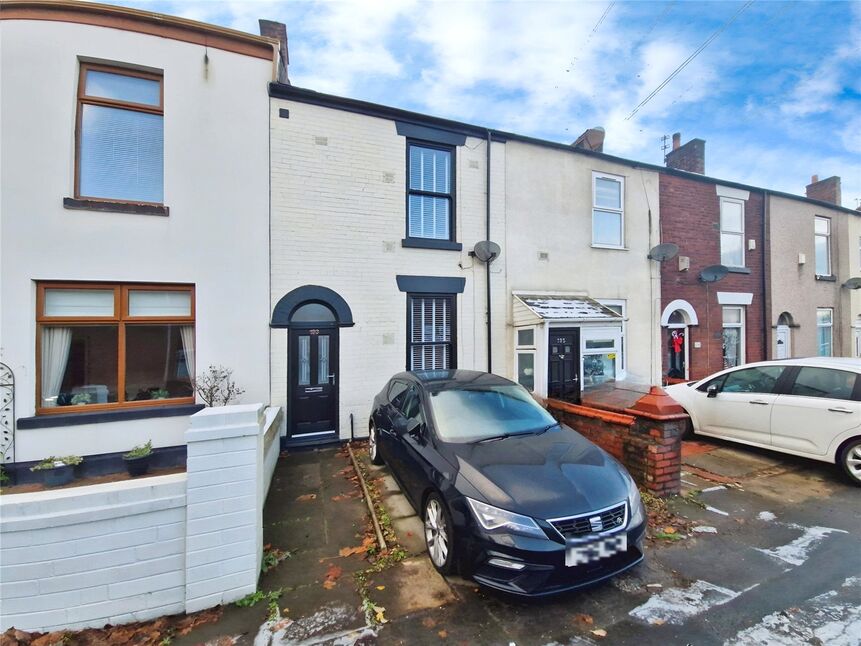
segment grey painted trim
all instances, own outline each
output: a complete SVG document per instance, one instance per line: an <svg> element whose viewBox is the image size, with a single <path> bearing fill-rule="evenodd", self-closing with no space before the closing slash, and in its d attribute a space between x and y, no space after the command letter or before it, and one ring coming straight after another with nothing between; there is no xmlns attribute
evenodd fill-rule
<svg viewBox="0 0 861 646"><path fill-rule="evenodd" d="M279 117L282 118L289 119L290 113L289 114L289 109L284 108L280 108L279 111Z"/></svg>
<svg viewBox="0 0 861 646"><path fill-rule="evenodd" d="M408 293L423 294L454 294L463 293L465 285L465 277L440 277L397 275L396 280L399 291Z"/></svg>
<svg viewBox="0 0 861 646"><path fill-rule="evenodd" d="M396 128L398 135L410 138L442 144L457 146L461 146L465 144L466 138L465 134L448 131L415 124L402 121L396 121Z"/></svg>
<svg viewBox="0 0 861 646"><path fill-rule="evenodd" d="M422 238L404 238L402 241L402 247L409 248L432 249L442 250L461 251L463 247L461 243L455 242L448 240L442 240Z"/></svg>
<svg viewBox="0 0 861 646"><path fill-rule="evenodd" d="M727 267L728 273L743 274L752 274L752 269L745 267Z"/></svg>
<svg viewBox="0 0 861 646"><path fill-rule="evenodd" d="M832 282L836 282L838 278L834 275L816 275L815 278L816 281Z"/></svg>
<svg viewBox="0 0 861 646"><path fill-rule="evenodd" d="M205 407L201 404L186 404L174 406L162 406L147 408L135 408L64 414L46 415L31 417L19 418L16 423L18 429L30 429L62 427L89 424L107 423L143 419L192 415Z"/></svg>
<svg viewBox="0 0 861 646"><path fill-rule="evenodd" d="M270 327L277 328L284 328L293 327L290 320L295 309L304 303L311 302L321 303L329 307L335 313L337 327L350 327L354 325L351 309L345 300L337 293L329 288L313 285L305 285L289 292L279 300L273 311ZM308 323L303 322L299 327L308 327ZM332 323L320 324L321 327L325 325L331 327Z"/></svg>
<svg viewBox="0 0 861 646"><path fill-rule="evenodd" d="M157 216L169 216L169 207L165 205L151 204L143 204L130 202L103 200L82 199L66 197L63 200L63 208L70 210L81 210L116 213L148 215Z"/></svg>
<svg viewBox="0 0 861 646"><path fill-rule="evenodd" d="M273 82L269 84L269 97L289 100L391 120L399 120L420 125L434 126L484 139L489 131L494 142L516 141L587 156L632 167L685 178L695 181L751 191L762 192L767 190L771 195L821 206L861 217L861 212L828 202L740 183L637 161L575 147L571 145L474 125L383 105L321 93L290 85Z"/></svg>

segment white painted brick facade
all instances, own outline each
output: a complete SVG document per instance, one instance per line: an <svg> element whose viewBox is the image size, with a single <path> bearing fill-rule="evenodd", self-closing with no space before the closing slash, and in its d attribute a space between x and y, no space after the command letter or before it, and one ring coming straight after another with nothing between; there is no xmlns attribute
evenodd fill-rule
<svg viewBox="0 0 861 646"><path fill-rule="evenodd" d="M396 275L465 277L465 291L457 297L457 368L486 370L485 267L467 255L476 242L485 239L486 141L469 137L457 150L455 162L456 199L455 214L456 241L462 243L463 251L402 248L406 218L406 138L397 134L394 121L286 100L271 100L271 308L289 291L306 284L326 286L341 295L351 308L355 327L340 329L340 437L349 438L351 413L357 437L366 435L371 403L388 378L406 368L406 296L396 285ZM504 205L505 145L493 143L491 237L504 248ZM287 329L273 329L271 343L271 403L287 407ZM501 371L505 365L505 295L501 264L493 266L494 361ZM289 108L289 119L279 118L279 108Z"/></svg>
<svg viewBox="0 0 861 646"><path fill-rule="evenodd" d="M188 432L188 473L24 494L7 494L0 499L0 632L12 626L25 630L75 629L150 619L166 614L190 612L235 600L255 590L262 557L262 508L279 450L277 438L280 411L259 404L204 410L192 417Z"/></svg>

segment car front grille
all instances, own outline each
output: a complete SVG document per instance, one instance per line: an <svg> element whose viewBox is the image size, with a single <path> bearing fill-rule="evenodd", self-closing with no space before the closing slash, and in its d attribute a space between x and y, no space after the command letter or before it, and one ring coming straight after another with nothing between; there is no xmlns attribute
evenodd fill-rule
<svg viewBox="0 0 861 646"><path fill-rule="evenodd" d="M550 520L551 525L566 539L578 539L594 534L611 532L624 528L627 520L627 504L623 502L612 507L596 512L584 514L572 517Z"/></svg>

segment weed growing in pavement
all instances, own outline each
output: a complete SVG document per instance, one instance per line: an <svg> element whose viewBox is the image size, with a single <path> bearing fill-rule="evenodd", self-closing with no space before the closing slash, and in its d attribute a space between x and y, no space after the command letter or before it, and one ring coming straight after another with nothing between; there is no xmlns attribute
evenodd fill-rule
<svg viewBox="0 0 861 646"><path fill-rule="evenodd" d="M258 603L265 600L271 614L273 603L277 612L277 603L282 594L282 589L280 588L267 592L258 590L233 603L239 607L252 607Z"/></svg>

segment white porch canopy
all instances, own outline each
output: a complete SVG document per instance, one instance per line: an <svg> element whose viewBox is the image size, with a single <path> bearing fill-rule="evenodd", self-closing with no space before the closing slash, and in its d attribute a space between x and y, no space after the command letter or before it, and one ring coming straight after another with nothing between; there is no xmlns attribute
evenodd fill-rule
<svg viewBox="0 0 861 646"><path fill-rule="evenodd" d="M540 294L514 293L513 308L513 317L515 326L535 324L546 321L579 323L586 322L621 323L623 319L619 313L602 304L596 300L581 294Z"/></svg>

